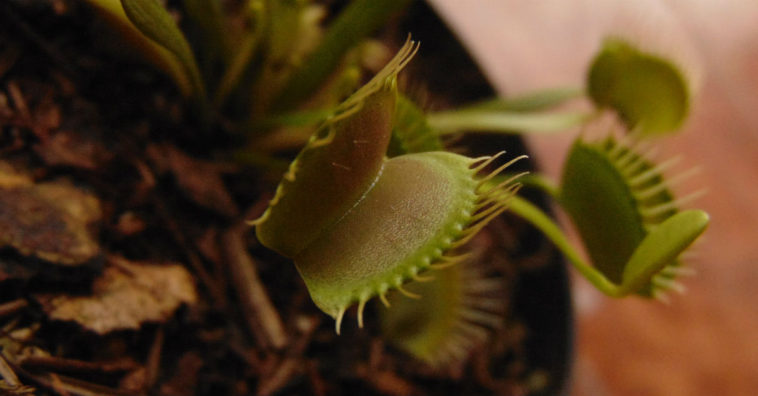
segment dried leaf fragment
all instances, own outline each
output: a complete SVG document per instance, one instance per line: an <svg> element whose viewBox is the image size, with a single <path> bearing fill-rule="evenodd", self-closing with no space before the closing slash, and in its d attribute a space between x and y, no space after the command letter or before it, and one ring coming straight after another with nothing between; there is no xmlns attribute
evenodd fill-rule
<svg viewBox="0 0 758 396"><path fill-rule="evenodd" d="M0 247L11 246L24 255L34 256L60 265L77 265L90 261L99 251L99 247L90 230L90 225L101 218L100 203L96 197L67 183L57 182L34 183L29 177L11 170L9 166L0 163Z"/></svg>
<svg viewBox="0 0 758 396"><path fill-rule="evenodd" d="M133 263L121 258L110 258L111 263L93 283L91 296L55 295L38 295L37 298L50 318L56 320L73 321L99 334L105 334L115 330L138 329L143 322L165 322L182 303L193 304L198 298L191 274L180 264L151 264Z"/></svg>

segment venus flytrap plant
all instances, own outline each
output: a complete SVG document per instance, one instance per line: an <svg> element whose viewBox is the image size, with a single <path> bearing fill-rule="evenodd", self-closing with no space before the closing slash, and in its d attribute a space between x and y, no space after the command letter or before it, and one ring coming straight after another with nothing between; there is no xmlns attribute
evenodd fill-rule
<svg viewBox="0 0 758 396"><path fill-rule="evenodd" d="M238 5L245 16L246 25L232 24L217 0L185 0L183 4L186 17L184 21L185 28L194 32L194 43L189 40L159 0L86 0L117 30L131 42L144 58L166 72L188 100L195 103L204 129L216 126L220 114L225 124L229 119L235 127L230 130L241 132L253 144L272 130L271 122L260 122L316 105L319 113L330 112L340 102L325 99L342 97L345 82L352 82L351 91L357 86L358 78L348 78L356 73L346 55L362 45L366 37L407 4L409 0L355 0L333 19L330 25L322 28L321 19L326 12L323 5L309 0L284 1L247 0Z"/></svg>
<svg viewBox="0 0 758 396"><path fill-rule="evenodd" d="M601 291L611 297L637 295L667 301L666 292L684 290L675 278L691 273L681 262L680 256L704 231L709 221L707 213L699 210L679 210L680 206L695 198L697 194L677 199L668 187L683 177L665 178L663 172L671 162L656 165L639 152L639 146L623 143L609 137L598 142L588 143L580 139L576 141L565 164L561 185L555 186L543 178L521 177L529 185L541 187L552 195L575 223L591 260L587 262L571 244L561 228L543 211L525 199L515 196L507 197L510 211L530 222L546 235L585 278ZM438 281L416 284L412 289L425 297L423 301L401 300L390 309L381 311L382 327L390 341L411 354L433 366L440 367L465 359L470 348L486 339L488 332L498 328L499 323L494 313L501 307L489 296L479 294L497 279L469 269L468 264L456 266L453 270L437 275ZM499 176L488 182L494 184L502 181L507 176Z"/></svg>
<svg viewBox="0 0 758 396"><path fill-rule="evenodd" d="M501 279L489 276L467 251L466 243L507 208L544 232L587 280L611 297L634 295L662 298L666 290L680 288L675 278L686 271L678 258L708 226L708 215L700 210L680 210L683 201L676 198L661 167L641 153L636 142L679 128L687 114L690 92L685 75L665 57L649 54L618 39L608 40L589 68L587 93L576 89L546 91L522 98L490 100L462 108L428 114L397 90L397 75L418 51L418 45L410 41L366 84L358 88L361 78L356 57L366 38L409 0L354 0L322 29L318 20L324 9L315 2L250 0L240 6L246 14L244 28L229 28L220 4L214 1L184 0L186 24L201 33L202 46L188 40L158 0L86 0L97 7L155 63L170 75L184 96L198 104L206 115L229 117L248 141L246 154L270 159L281 147L302 149L290 164L265 212L251 223L261 244L293 260L315 304L334 319L337 333L347 309L356 304L358 325L362 328L364 309L373 296L393 308L382 311L382 328L389 340L435 367L466 359L467 351L500 325L502 310L496 299ZM615 111L634 137L617 140L611 137L593 143L579 138L572 147L557 187L540 175L500 174L523 155L499 165L502 153L475 159L445 151L441 137L462 132L554 133L589 124L607 108ZM546 190L571 217L590 259L585 260L549 216L516 194L522 182ZM556 110L560 105L582 96L591 98L596 108L590 111ZM393 289L411 299L388 296Z"/></svg>
<svg viewBox="0 0 758 396"><path fill-rule="evenodd" d="M372 296L377 295L385 302L384 294L393 287L409 296L414 296L403 288L404 284L426 270L444 268L457 263L466 258L457 251L488 223L506 208L505 197L513 194L518 187L512 183L505 183L490 189L483 189L482 181L488 176L480 176L476 160L444 152L430 152L416 155L409 154L388 160L377 183L366 196L327 233L301 254L295 257L295 261L318 306L336 318L338 327L344 311L354 302L358 302L358 318L361 325L363 307Z"/></svg>
<svg viewBox="0 0 758 396"><path fill-rule="evenodd" d="M335 116L324 124L291 164L267 210L254 224L261 243L293 259L316 305L335 319L338 333L344 312L354 303L358 303L358 324L363 326L363 310L369 299L377 295L386 304L386 294L391 288L413 297L403 285L428 270L450 266L464 259L458 250L491 220L505 210L507 199L519 187L512 179L488 188L486 182L519 158L510 161L485 176L480 173L498 156L473 159L447 152L424 152L385 158L392 131L396 102L396 75L410 59L418 48L410 41L385 68L339 107Z"/></svg>
<svg viewBox="0 0 758 396"><path fill-rule="evenodd" d="M414 42L408 42L381 72L338 107L336 114L325 122L291 164L266 212L253 223L261 243L293 259L316 305L335 319L337 333L346 310L357 302L359 327L363 325L363 310L368 300L377 295L386 304L386 293L393 288L410 297L416 296L404 289L404 284L428 270L449 267L466 258L459 250L490 221L505 210L508 199L520 187L513 177L493 186L487 182L522 156L516 158L487 173L482 171L500 156L473 159L447 152L437 151L401 155L390 159L385 156L390 142L396 105L396 76L418 49Z"/></svg>

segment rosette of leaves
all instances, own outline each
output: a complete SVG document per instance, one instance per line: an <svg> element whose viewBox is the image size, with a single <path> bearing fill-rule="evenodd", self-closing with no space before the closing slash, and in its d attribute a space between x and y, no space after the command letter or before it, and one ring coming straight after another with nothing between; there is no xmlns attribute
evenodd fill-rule
<svg viewBox="0 0 758 396"><path fill-rule="evenodd" d="M262 244L293 259L316 305L335 319L338 333L343 315L350 305L358 303L358 323L362 326L364 305L375 295L386 303L386 293L393 288L413 297L402 285L429 270L450 266L466 258L459 249L491 220L505 210L508 200L519 186L512 178L493 186L488 182L517 158L486 174L481 172L498 157L471 158L443 151L433 151L386 157L392 134L397 106L396 75L411 58L418 47L409 41L390 62L370 81L340 105L334 115L321 126L291 164L266 212L254 222L257 235Z"/></svg>
<svg viewBox="0 0 758 396"><path fill-rule="evenodd" d="M219 116L235 124L233 130L260 135L270 127L260 128L261 120L313 106L319 111L333 108L346 93L356 88L357 56L369 35L405 6L410 0L354 0L323 24L327 10L323 4L305 0L289 0L279 1L249 0L230 5L219 1L185 0L179 2L182 12L181 27L160 0L87 0L137 55L169 76L183 96L195 106L197 116L207 128Z"/></svg>

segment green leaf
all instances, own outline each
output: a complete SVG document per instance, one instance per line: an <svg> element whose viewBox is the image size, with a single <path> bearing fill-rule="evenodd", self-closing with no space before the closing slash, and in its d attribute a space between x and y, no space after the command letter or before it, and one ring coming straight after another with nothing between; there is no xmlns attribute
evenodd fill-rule
<svg viewBox="0 0 758 396"><path fill-rule="evenodd" d="M194 50L199 54L200 65L202 68L204 80L210 84L215 83L215 79L222 68L228 64L232 54L231 37L231 29L226 19L222 9L220 0L182 0L185 17L184 25L189 37L195 46Z"/></svg>
<svg viewBox="0 0 758 396"><path fill-rule="evenodd" d="M245 73L249 71L251 63L261 42L265 26L263 15L265 14L265 2L262 0L251 0L248 5L249 22L254 26L245 33L229 61L228 65L219 81L216 91L213 97L213 103L218 108L223 105L227 97L239 84Z"/></svg>
<svg viewBox="0 0 758 396"><path fill-rule="evenodd" d="M590 68L588 76L588 87L589 95L598 107L608 107L614 109L630 129L638 129L642 132L650 135L661 134L675 130L682 124L688 113L690 94L686 79L674 63L663 57L643 52L619 39L609 39L595 58Z"/></svg>
<svg viewBox="0 0 758 396"><path fill-rule="evenodd" d="M121 0L124 11L131 22L145 35L168 50L177 58L187 74L193 88L192 94L197 98L205 98L205 89L193 54L187 41L167 10L162 7L156 0Z"/></svg>
<svg viewBox="0 0 758 396"><path fill-rule="evenodd" d="M205 44L209 51L214 51L213 55L219 57L223 60L231 54L231 47L228 23L223 12L220 0L183 0L185 14L200 31L201 39L207 42Z"/></svg>
<svg viewBox="0 0 758 396"><path fill-rule="evenodd" d="M266 30L264 34L266 41L267 57L269 61L277 63L287 62L291 62L293 53L298 45L298 39L301 39L300 34L303 29L309 27L302 26L303 16L309 6L309 2L300 0L281 0L277 1L269 1L264 4L264 10L267 20L265 23Z"/></svg>
<svg viewBox="0 0 758 396"><path fill-rule="evenodd" d="M243 108L249 108L250 120L273 113L290 112L297 110L296 108L272 109L271 104L287 80L322 38L320 18L313 18L321 14L322 6L304 0L276 0L262 3L261 36L260 43L256 45L261 49L256 69L242 80L243 84L236 89L241 92L241 97L250 103L241 103Z"/></svg>
<svg viewBox="0 0 758 396"><path fill-rule="evenodd" d="M193 88L187 72L172 53L142 33L128 18L119 0L85 0L97 10L99 14L111 27L117 31L121 39L125 40L131 46L140 52L143 58L154 65L168 75L174 82L184 97L191 96Z"/></svg>

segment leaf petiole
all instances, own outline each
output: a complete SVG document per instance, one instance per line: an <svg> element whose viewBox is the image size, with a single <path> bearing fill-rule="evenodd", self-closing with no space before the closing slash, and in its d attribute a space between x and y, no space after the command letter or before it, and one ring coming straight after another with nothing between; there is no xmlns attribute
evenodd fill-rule
<svg viewBox="0 0 758 396"><path fill-rule="evenodd" d="M455 110L428 114L428 123L442 135L452 134L465 131L470 132L496 132L508 134L521 134L525 133L548 134L565 132L571 128L584 125L596 117L596 113L589 113L585 111L556 112L544 113L528 113L512 111L482 110Z"/></svg>

